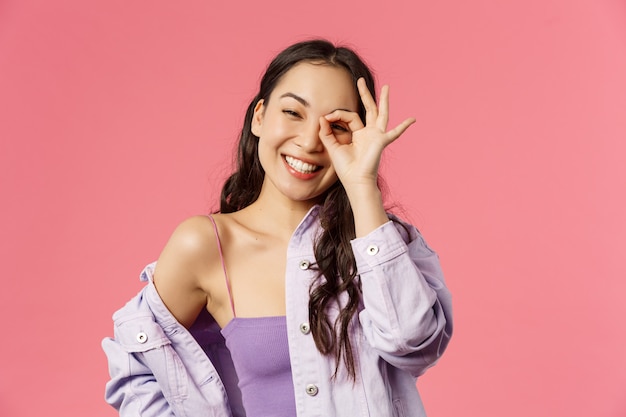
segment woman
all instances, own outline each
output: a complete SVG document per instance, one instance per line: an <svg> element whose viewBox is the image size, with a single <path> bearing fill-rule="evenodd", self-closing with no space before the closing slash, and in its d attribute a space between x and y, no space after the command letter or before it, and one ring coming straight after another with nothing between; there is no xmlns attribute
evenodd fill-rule
<svg viewBox="0 0 626 417"><path fill-rule="evenodd" d="M156 263L148 266L141 275L149 284L115 316L115 339L105 339L102 344L109 358L111 381L107 384L106 399L124 415L159 416L425 416L415 379L436 362L448 344L452 329L450 295L444 283L437 255L429 248L415 228L386 213L378 183L378 167L382 151L415 121L410 118L388 131L388 88L383 86L379 105L375 102L373 76L355 52L319 39L291 45L272 60L262 80L259 92L249 105L239 143L237 169L223 186L220 213L187 219L176 229Z"/></svg>

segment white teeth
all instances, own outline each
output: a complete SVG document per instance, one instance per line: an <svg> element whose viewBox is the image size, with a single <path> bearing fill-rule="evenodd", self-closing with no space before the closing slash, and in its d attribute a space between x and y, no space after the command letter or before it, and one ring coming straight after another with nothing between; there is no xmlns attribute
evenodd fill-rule
<svg viewBox="0 0 626 417"><path fill-rule="evenodd" d="M288 164L294 169L299 172L304 173L310 173L314 172L317 168L317 166L302 161L298 159L294 158L290 156L285 156L285 158Z"/></svg>

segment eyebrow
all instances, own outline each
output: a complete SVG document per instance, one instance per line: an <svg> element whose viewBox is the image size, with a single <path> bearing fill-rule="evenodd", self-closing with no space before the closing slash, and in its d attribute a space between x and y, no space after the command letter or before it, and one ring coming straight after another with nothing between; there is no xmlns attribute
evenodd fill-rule
<svg viewBox="0 0 626 417"><path fill-rule="evenodd" d="M310 103L306 100L303 98L293 93L289 92L287 92L280 96L280 98L290 97L294 99L306 107L310 107Z"/></svg>
<svg viewBox="0 0 626 417"><path fill-rule="evenodd" d="M289 97L294 99L306 107L310 107L310 103L305 99L301 97L296 94L289 92L283 94L279 97L282 99L283 98ZM352 112L351 110L343 108L338 108L334 110L333 111L333 112L337 110L345 111L348 112Z"/></svg>

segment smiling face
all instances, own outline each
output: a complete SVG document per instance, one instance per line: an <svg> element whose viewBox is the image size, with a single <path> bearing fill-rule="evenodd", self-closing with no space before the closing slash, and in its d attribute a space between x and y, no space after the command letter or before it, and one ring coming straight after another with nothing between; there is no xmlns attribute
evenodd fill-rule
<svg viewBox="0 0 626 417"><path fill-rule="evenodd" d="M259 138L258 151L259 159L265 173L262 193L271 193L293 201L311 204L333 184L338 180L328 154L319 137L320 129L319 118L338 109L354 112L358 111L358 97L351 75L344 68L321 64L304 62L296 65L285 74L273 90L267 102L259 101L256 106L252 124L252 133ZM351 142L351 134L346 125L336 124L332 126L337 140L346 143Z"/></svg>

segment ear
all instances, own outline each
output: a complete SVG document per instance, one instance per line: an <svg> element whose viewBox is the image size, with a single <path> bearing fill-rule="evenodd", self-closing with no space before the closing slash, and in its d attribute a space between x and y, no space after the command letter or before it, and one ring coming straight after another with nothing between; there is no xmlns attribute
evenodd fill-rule
<svg viewBox="0 0 626 417"><path fill-rule="evenodd" d="M251 124L251 131L255 136L260 137L260 133L262 125L265 108L264 105L264 100L260 99L255 106L254 112Z"/></svg>

